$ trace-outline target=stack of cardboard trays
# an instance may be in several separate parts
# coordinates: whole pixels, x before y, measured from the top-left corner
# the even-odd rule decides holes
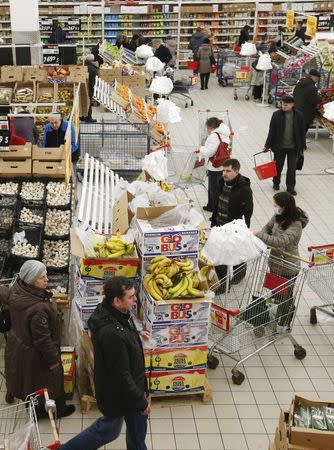
[[[65,178],[65,149],[63,144],[59,148],[41,148],[37,146],[33,146],[32,153],[32,171],[33,177],[39,178],[43,177],[54,178]]]
[[[32,173],[32,147],[31,143],[26,143],[25,145],[15,146],[9,146],[9,150],[0,150],[0,177],[8,178],[25,177],[31,177]]]

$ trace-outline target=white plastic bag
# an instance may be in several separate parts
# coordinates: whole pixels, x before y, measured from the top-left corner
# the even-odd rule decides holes
[[[150,207],[150,202],[148,197],[147,194],[144,193],[135,197],[129,204],[130,209],[133,214],[136,214],[137,210],[138,207],[142,207],[145,208]]]
[[[172,101],[161,98],[157,100],[158,104],[157,109],[157,121],[165,123],[176,123],[181,121],[181,109],[173,102]]]
[[[31,447],[29,445],[31,435],[33,430],[33,424],[28,423],[20,427],[18,427],[19,429],[9,436],[8,441],[8,446],[3,447],[1,446],[0,448],[4,448],[10,450],[25,450]]]
[[[179,205],[174,208],[166,212],[154,219],[150,221],[150,225],[154,228],[158,228],[171,227],[181,225],[186,223],[189,215],[190,205]]]
[[[244,220],[238,219],[219,227],[214,227],[212,228],[208,239],[202,251],[202,255],[214,265],[221,265],[234,266],[248,261],[258,256],[261,252],[266,250],[266,245],[249,230]]]
[[[250,42],[247,42],[241,45],[240,55],[243,56],[251,56],[257,54],[257,52],[255,44]]]
[[[167,95],[171,93],[173,89],[173,83],[171,79],[165,76],[161,76],[160,78],[159,76],[153,79],[149,89],[150,92],[161,95]]]
[[[154,178],[157,181],[163,181],[167,179],[168,175],[168,161],[165,156],[164,151],[160,150],[156,150],[158,151],[153,152],[148,155],[146,155],[143,161],[142,165],[142,169],[148,172],[150,176]]]
[[[145,65],[146,71],[151,72],[151,73],[161,71],[165,66],[165,62],[164,64],[161,60],[154,56],[148,58]]]
[[[152,47],[151,47],[147,45],[143,44],[136,49],[135,54],[136,57],[142,59],[147,59],[153,56],[154,55]]]
[[[332,102],[331,102],[324,104],[324,112],[323,117],[331,121],[334,121],[334,101]]]
[[[263,54],[261,53],[257,63],[256,69],[258,70],[265,71],[270,70],[272,69],[271,58],[269,54],[265,53]]]

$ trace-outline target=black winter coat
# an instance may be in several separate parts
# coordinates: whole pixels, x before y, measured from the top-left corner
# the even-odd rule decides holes
[[[102,414],[108,417],[116,417],[123,416],[129,413],[143,411],[148,405],[145,395],[146,388],[145,367],[142,344],[138,333],[130,316],[119,311],[103,302],[96,309],[89,320],[88,325],[91,331],[94,350],[94,378],[97,404]]]
[[[89,76],[88,83],[89,98],[92,98],[94,94],[94,88],[97,75],[98,77],[99,70],[94,64],[88,63],[87,66]]]
[[[319,95],[315,84],[313,80],[308,76],[299,80],[294,90],[294,105],[296,109],[303,113],[304,119],[306,124],[310,124],[313,120],[317,112],[316,108],[321,99]]]
[[[265,147],[274,151],[279,151],[282,147],[282,142],[285,124],[285,118],[283,110],[278,110],[273,113],[270,124],[268,136],[265,145]],[[294,109],[294,118],[293,122],[294,138],[297,151],[297,156],[303,153],[304,149],[306,148],[305,129],[305,124],[303,116],[301,112]]]
[[[154,56],[164,63],[167,64],[171,61],[172,57],[170,50],[164,45],[162,43],[156,50],[154,54]]]
[[[234,184],[231,190],[228,208],[228,222],[232,221],[236,219],[241,219],[244,215],[247,226],[250,227],[250,223],[251,217],[253,213],[253,196],[252,191],[250,185],[250,180],[246,177],[239,174],[236,179]],[[217,219],[218,215],[219,197],[222,192],[225,182],[223,178],[221,178],[218,194],[216,198],[216,204],[213,210],[213,213],[211,221],[211,226],[218,226]]]

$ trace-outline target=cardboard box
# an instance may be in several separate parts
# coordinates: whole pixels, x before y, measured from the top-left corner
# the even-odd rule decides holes
[[[64,390],[67,397],[72,397],[74,391],[75,385],[75,352],[63,352],[62,350],[61,354],[61,358],[64,371]]]
[[[34,145],[32,149],[32,159],[34,160],[45,161],[60,161],[64,159],[65,159],[65,150],[64,145],[59,146],[61,147],[53,148],[42,148],[35,145]]]
[[[37,66],[29,66],[23,68],[23,81],[30,81],[43,82],[47,83],[47,72],[46,68],[41,68]]]
[[[12,178],[15,177],[31,177],[31,159],[27,159],[23,161],[6,161],[2,158],[0,158],[0,177]]]
[[[134,196],[128,192],[125,192],[119,199],[115,204],[113,208],[113,222],[112,229],[113,233],[119,233],[124,234],[128,231],[133,215],[130,210],[128,204],[133,200]]]
[[[144,256],[165,254],[167,256],[186,255],[190,253],[198,253],[199,245],[199,229],[188,229],[182,226],[168,227],[149,230],[145,228],[143,223],[137,220],[136,221],[137,230],[136,237],[136,241],[140,254]]]
[[[114,68],[110,67],[112,68],[100,68],[99,73],[100,78],[106,82],[110,84],[114,83],[115,79],[118,82],[122,84],[122,69],[120,68]]]
[[[57,97],[57,91],[56,93],[57,85],[58,84],[52,83],[44,83],[40,82],[37,84],[36,95],[36,102],[41,103],[53,103]]]
[[[1,82],[22,82],[23,80],[23,67],[21,66],[2,66],[1,69]]]
[[[89,297],[102,296],[103,290],[104,280],[97,280],[90,278],[82,277],[78,266],[75,272],[75,283],[77,292],[83,297]]]
[[[16,161],[25,160],[31,158],[32,150],[32,144],[28,142],[24,145],[15,146],[11,146],[9,147],[9,151],[0,151],[0,158],[1,158],[5,161]]]
[[[172,371],[151,372],[149,380],[149,389],[151,394],[182,394],[188,392],[199,392],[204,390],[206,375],[206,369],[196,369],[198,370]]]
[[[152,350],[150,357],[151,367],[152,371],[171,370],[182,370],[200,368],[205,368],[207,363],[208,346],[195,346],[193,347],[185,347],[178,349],[169,348],[157,349]]]
[[[198,254],[196,253],[192,253],[188,254],[185,254],[180,257],[171,255],[167,257],[171,260],[175,259],[181,261],[182,261],[186,258],[190,259],[193,261],[194,265],[194,269],[198,269]],[[152,257],[153,256],[150,255],[146,256],[142,256],[141,259],[141,268],[140,272],[142,277],[146,274],[148,273],[147,267],[150,265]]]
[[[32,171],[33,177],[39,178],[43,177],[58,178],[65,178],[65,160],[57,161],[47,161],[33,160],[33,166]]]
[[[91,366],[94,367],[94,350],[91,338],[88,331],[83,331],[81,345],[82,343],[82,350],[84,351],[86,358],[87,363]]]
[[[36,82],[34,81],[31,81],[27,82],[16,82],[15,85],[13,99],[12,98],[13,103],[19,103],[16,96],[19,90],[22,89],[27,88],[31,90],[32,92],[32,102],[35,102],[36,98]],[[27,102],[23,102],[21,103],[25,103]]]

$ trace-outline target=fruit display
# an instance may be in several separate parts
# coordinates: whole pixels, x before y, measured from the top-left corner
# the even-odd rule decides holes
[[[108,42],[104,42],[105,50],[111,57],[117,60],[119,60],[121,59],[121,55],[119,51],[118,47]]]
[[[58,89],[58,101],[61,102],[70,103],[72,104],[74,94],[73,87],[74,86],[68,87],[70,86],[59,86]]]
[[[127,242],[119,235],[109,237],[104,243],[96,243],[94,246],[94,250],[97,256],[101,258],[108,258],[113,259],[122,257],[124,255],[129,255],[133,254],[135,248],[133,242]]]
[[[38,122],[43,125],[46,125],[44,124],[48,123],[48,117],[52,111],[52,106],[40,107],[41,106],[37,107],[36,112],[38,114],[42,114],[45,116],[39,116],[38,118]]]
[[[139,117],[143,122],[148,123],[148,117],[146,109],[146,105],[144,99],[141,97],[134,95],[133,97],[132,95],[131,103],[132,109]]]
[[[16,90],[15,95],[14,102],[19,103],[30,103],[34,101],[34,93],[33,89],[29,88],[25,87],[27,88],[20,88]]]
[[[66,78],[69,74],[70,76],[70,72],[68,68],[69,67],[59,67],[61,68],[57,68],[53,69],[53,68],[48,69],[48,73],[47,74],[49,79],[58,78],[56,79],[62,78]]]
[[[0,87],[0,104],[9,104],[11,101],[13,93],[13,89],[8,87]]]
[[[165,135],[165,129],[164,125],[160,122],[157,122],[154,127],[155,130],[160,134]]]
[[[200,297],[204,297],[204,291],[198,289],[202,276],[201,272],[194,270],[194,262],[189,258],[185,258],[184,260],[176,259],[170,259],[162,255],[151,259],[150,263],[147,268],[149,273],[144,276],[143,280],[143,284],[148,293],[156,300],[159,301],[175,298]]]
[[[51,91],[44,90],[43,92],[38,95],[37,100],[38,103],[52,103],[53,101],[53,92]]]
[[[115,83],[116,93],[122,97],[125,101],[129,102],[130,100],[130,96],[131,92],[128,86],[123,85],[119,83]]]
[[[149,118],[151,120],[153,119],[157,112],[157,108],[154,106],[149,104],[147,105],[147,109],[146,111]]]

